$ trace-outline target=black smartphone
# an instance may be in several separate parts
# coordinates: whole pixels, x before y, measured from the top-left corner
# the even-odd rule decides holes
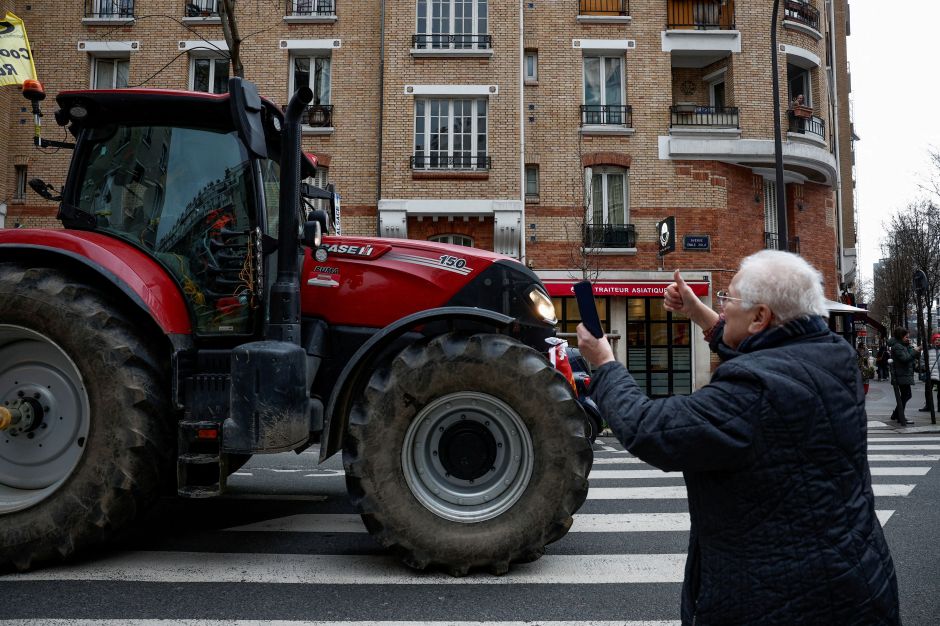
[[[592,286],[590,281],[585,280],[579,282],[574,285],[574,291],[582,322],[587,330],[596,338],[600,338],[604,336],[604,332],[601,325],[596,306]]]

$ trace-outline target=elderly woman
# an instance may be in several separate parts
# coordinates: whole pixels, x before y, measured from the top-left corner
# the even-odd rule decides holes
[[[690,395],[653,400],[645,396],[627,370],[615,360],[606,338],[596,339],[580,325],[577,336],[582,354],[598,367],[591,384],[592,395],[619,440],[637,457],[666,471],[684,472],[692,530],[682,595],[682,623],[702,625],[761,624],[899,624],[898,594],[894,566],[875,512],[866,448],[866,419],[861,379],[854,348],[829,329],[820,273],[796,254],[767,250],[745,258],[726,292],[717,292],[722,316],[700,302],[677,272],[665,295],[665,309],[686,314],[699,326],[722,361],[708,385]]]

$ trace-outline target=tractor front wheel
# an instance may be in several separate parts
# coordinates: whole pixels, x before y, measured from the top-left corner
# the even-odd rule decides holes
[[[531,561],[543,554],[545,545],[562,537],[571,525],[573,514],[585,500],[592,456],[584,414],[565,379],[535,350],[506,336],[448,334],[413,344],[375,373],[351,411],[348,443],[344,455],[348,490],[369,531],[385,546],[399,553],[407,564],[417,568],[440,567],[458,576],[476,567],[503,574],[513,561]]]
[[[0,571],[13,566],[21,570],[46,561],[63,558],[84,547],[98,543],[132,519],[157,497],[161,480],[172,467],[173,440],[169,417],[168,392],[158,356],[143,338],[146,334],[91,285],[71,279],[54,269],[24,267],[3,262],[0,266],[0,404],[11,416],[0,431]]]

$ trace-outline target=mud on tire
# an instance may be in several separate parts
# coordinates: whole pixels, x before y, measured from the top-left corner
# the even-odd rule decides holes
[[[587,477],[593,458],[584,415],[565,379],[538,352],[508,337],[488,334],[468,336],[448,334],[413,344],[373,375],[351,411],[348,440],[343,454],[348,490],[370,533],[384,546],[396,551],[408,565],[421,569],[435,565],[457,576],[479,567],[501,575],[512,562],[533,561],[543,554],[545,546],[565,535],[587,494]]]
[[[26,268],[12,263],[0,263],[0,405],[13,406],[31,397],[40,416],[28,431],[0,430],[0,570],[23,569],[64,557],[103,540],[133,519],[157,498],[161,480],[172,467],[173,440],[165,370],[155,350],[142,338],[148,331],[134,328],[132,321],[89,285],[49,268]]]

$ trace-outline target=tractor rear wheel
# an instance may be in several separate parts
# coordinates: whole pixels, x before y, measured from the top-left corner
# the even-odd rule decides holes
[[[172,467],[173,440],[169,417],[168,392],[158,356],[143,338],[145,334],[92,287],[51,268],[28,268],[4,262],[0,266],[0,406],[9,412],[6,427],[0,430],[0,570],[13,566],[22,570],[53,559],[61,559],[82,548],[100,542],[127,523],[156,498],[161,480]]]
[[[538,352],[506,336],[449,334],[414,343],[373,375],[351,410],[348,442],[344,454],[348,490],[369,531],[384,546],[395,551],[414,568],[440,567],[454,575],[463,575],[474,567],[500,574],[507,571],[511,562],[532,561],[543,554],[545,545],[563,537],[586,496],[592,456],[584,414],[565,379]]]

